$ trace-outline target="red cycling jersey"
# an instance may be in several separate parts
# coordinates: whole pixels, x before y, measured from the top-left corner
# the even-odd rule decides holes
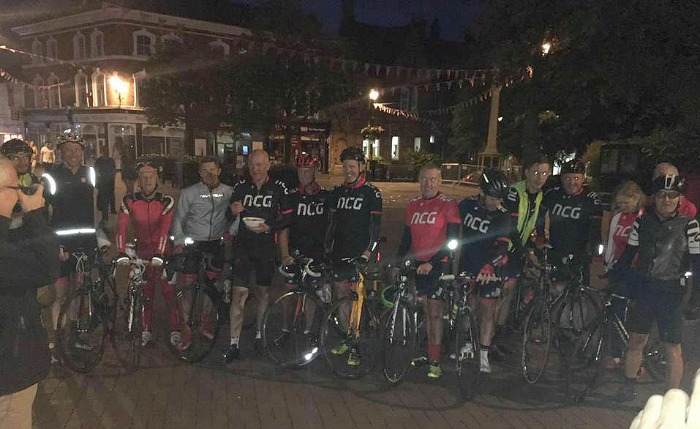
[[[124,253],[126,246],[126,233],[130,221],[133,226],[137,243],[137,254],[139,258],[148,259],[155,255],[165,255],[167,247],[168,236],[173,216],[174,199],[170,196],[157,192],[151,199],[147,199],[142,193],[129,194],[124,196],[120,215],[117,223],[116,240],[118,253]]]
[[[461,224],[459,211],[456,200],[439,192],[435,197],[428,199],[418,197],[409,202],[406,211],[405,226],[410,228],[411,236],[411,252],[416,260],[422,262],[428,261],[444,247],[447,235],[447,224]]]

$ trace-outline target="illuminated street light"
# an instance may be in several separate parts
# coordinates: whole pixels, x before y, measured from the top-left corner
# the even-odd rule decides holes
[[[121,108],[123,96],[125,98],[125,94],[128,90],[128,83],[119,77],[119,76],[115,74],[110,77],[109,81],[111,87],[116,93],[118,98],[119,108]]]
[[[548,54],[550,51],[552,47],[552,44],[549,42],[544,42],[541,46],[542,55],[544,56]]]
[[[379,92],[375,89],[371,89],[369,93],[369,98],[373,103],[376,102],[379,96]]]

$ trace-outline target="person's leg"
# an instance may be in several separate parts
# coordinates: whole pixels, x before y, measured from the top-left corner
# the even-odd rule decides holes
[[[516,295],[517,279],[515,278],[510,278],[504,283],[501,295],[494,303],[494,327],[493,329],[495,333],[494,345],[501,346],[505,349],[505,345],[507,338],[507,326],[510,310],[514,296]]]
[[[156,283],[160,281],[159,274],[162,274],[162,268],[154,269],[154,267],[148,266],[144,276],[146,281],[143,287],[142,292],[144,300],[143,307],[143,318],[142,323],[143,327],[142,340],[143,338],[142,345],[146,345],[151,340],[152,336],[151,326],[153,309],[153,302]]]
[[[680,344],[672,344],[664,343],[665,352],[668,365],[666,377],[667,389],[681,388],[680,387],[684,369],[684,363],[682,353],[682,349]]]
[[[430,297],[426,299],[428,311],[427,314],[428,327],[428,350],[429,360],[434,363],[437,362],[439,363],[442,350],[443,324],[444,304],[443,300]]]
[[[634,333],[630,332],[630,335],[625,356],[624,365],[624,372],[625,378],[631,380],[636,378],[642,363],[643,355],[643,351],[648,341],[648,334]]]
[[[244,309],[249,293],[248,287],[236,286],[232,286],[232,295],[230,311],[230,331],[231,345],[235,344],[238,345],[238,343],[242,329],[243,321]]]
[[[650,306],[656,305],[645,294],[633,301],[628,314],[627,327],[630,336],[628,342],[624,360],[624,369],[625,381],[613,399],[618,402],[623,402],[632,400],[636,397],[635,386],[637,375],[641,367],[643,356],[643,350],[647,343],[649,335],[649,331],[654,320],[654,313]]]
[[[229,318],[230,320],[230,340],[229,345],[223,355],[226,363],[231,363],[234,359],[238,359],[240,355],[239,348],[239,344],[244,318],[244,313],[245,305],[249,295],[249,291],[248,287],[252,268],[247,252],[240,249],[235,249],[234,261],[232,275],[232,282],[231,301]]]
[[[32,429],[32,407],[34,399],[36,395],[38,385],[35,384],[21,391],[6,395],[0,396],[0,429]]]

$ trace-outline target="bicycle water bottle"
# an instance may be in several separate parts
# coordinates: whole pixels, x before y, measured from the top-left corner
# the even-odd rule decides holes
[[[231,293],[232,289],[231,280],[227,279],[226,278],[223,282],[222,286],[223,292],[223,302],[227,304],[231,302]]]

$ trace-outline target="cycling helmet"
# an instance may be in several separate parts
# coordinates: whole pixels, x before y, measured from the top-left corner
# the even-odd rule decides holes
[[[562,164],[561,169],[561,175],[568,174],[585,174],[586,167],[585,163],[579,160],[572,160],[566,162]]]
[[[30,156],[34,153],[30,146],[20,139],[12,139],[5,142],[0,148],[0,153],[5,156],[8,157],[15,155],[23,155]]]
[[[480,181],[480,189],[483,191],[484,195],[496,198],[504,198],[507,193],[509,185],[508,180],[504,174],[497,170],[490,169],[485,171],[482,175]]]
[[[147,167],[154,168],[157,172],[159,169],[153,162],[149,161],[141,161],[136,164],[135,169],[137,175],[141,169]]]
[[[365,163],[365,157],[364,153],[361,148],[353,147],[346,147],[341,153],[340,158],[341,162],[348,160],[353,160],[357,161],[361,163]]]
[[[78,144],[84,148],[84,142],[83,137],[75,133],[70,130],[66,130],[66,131],[56,136],[57,144],[58,149],[62,145],[69,142]]]
[[[652,194],[661,191],[676,191],[682,193],[683,191],[684,183],[683,179],[676,175],[669,174],[660,176],[652,181],[651,190]]]

